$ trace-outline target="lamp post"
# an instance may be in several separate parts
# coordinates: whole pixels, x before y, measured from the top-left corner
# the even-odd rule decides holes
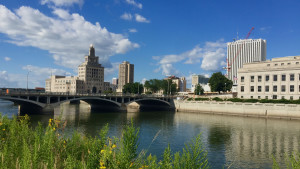
[[[226,86],[226,81],[225,84],[225,93],[227,93]]]
[[[28,79],[29,73],[32,71],[29,70],[27,74],[27,86],[26,90],[28,93]]]

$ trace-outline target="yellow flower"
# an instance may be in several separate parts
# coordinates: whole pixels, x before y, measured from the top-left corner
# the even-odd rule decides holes
[[[133,161],[130,165],[131,168],[133,164]]]
[[[4,131],[7,129],[2,129]]]
[[[114,144],[112,147],[112,149],[116,148],[117,146]]]
[[[105,151],[106,150],[101,150],[101,153],[104,153]]]
[[[2,126],[2,123],[0,121],[0,126]]]
[[[100,161],[100,166],[103,167],[104,166],[104,162]]]
[[[100,169],[106,169],[106,167],[105,166],[101,166]]]
[[[55,131],[56,129],[54,126],[53,130]]]

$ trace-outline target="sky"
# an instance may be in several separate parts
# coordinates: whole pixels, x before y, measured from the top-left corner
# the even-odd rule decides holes
[[[118,77],[118,65],[124,61],[128,61],[135,66],[135,81],[140,83],[153,78],[162,79],[169,75],[184,76],[188,81],[187,88],[190,88],[191,74],[201,74],[208,77],[215,72],[226,72],[221,68],[226,65],[227,49],[226,42],[232,42],[234,38],[244,39],[253,26],[255,28],[248,39],[256,39],[261,38],[267,40],[267,59],[279,57],[300,55],[300,0],[294,0],[209,0],[79,0],[0,0],[0,87],[17,87],[26,88],[28,79],[28,88],[45,87],[45,79],[53,75],[77,76],[77,66],[84,61],[84,56],[88,55],[90,43],[94,45],[100,64],[105,67],[105,80],[110,82],[113,77]]]

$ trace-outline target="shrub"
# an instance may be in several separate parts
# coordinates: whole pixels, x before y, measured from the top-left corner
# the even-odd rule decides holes
[[[215,97],[211,100],[218,101],[222,101],[224,100],[218,97]]]
[[[209,100],[209,98],[195,98],[195,101],[205,101]]]
[[[19,117],[14,117],[11,120],[0,115],[0,168],[98,168],[102,169],[107,168],[119,169],[130,168],[208,168],[207,154],[202,143],[200,135],[194,139],[183,148],[182,152],[172,153],[170,147],[165,150],[162,161],[157,161],[155,156],[149,155],[147,157],[145,151],[137,152],[138,148],[139,129],[135,127],[132,122],[124,127],[121,138],[116,138],[112,139],[107,136],[108,132],[108,125],[105,126],[96,137],[84,136],[75,131],[71,137],[66,137],[63,132],[65,124],[57,120],[50,119],[48,127],[44,127],[40,124],[35,128],[30,128],[29,116]]]

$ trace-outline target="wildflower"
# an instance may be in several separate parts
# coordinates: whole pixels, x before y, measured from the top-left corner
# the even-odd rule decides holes
[[[114,144],[113,143],[112,149],[116,148],[117,146]]]
[[[130,165],[131,168],[133,164],[133,161]]]
[[[54,127],[53,130],[54,131],[57,129]]]
[[[4,131],[7,129],[4,129],[6,128],[2,129]]]
[[[101,153],[104,153],[105,151],[106,150],[101,150]]]
[[[2,126],[2,123],[0,121],[0,126]]]
[[[100,169],[106,169],[106,167],[105,166],[101,166]]]
[[[104,162],[100,161],[100,169],[105,169],[106,168]]]

